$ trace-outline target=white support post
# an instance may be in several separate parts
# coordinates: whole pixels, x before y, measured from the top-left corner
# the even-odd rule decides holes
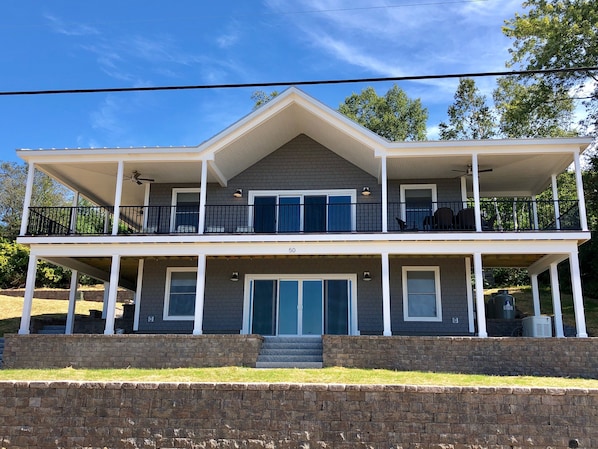
[[[142,207],[143,215],[143,228],[144,232],[148,232],[148,221],[150,213],[149,202],[150,198],[151,184],[149,182],[145,184],[144,198],[143,209]]]
[[[557,182],[557,178],[555,174],[551,175],[552,192],[554,209],[555,219],[555,225],[557,230],[560,230],[560,214],[559,199]]]
[[[113,255],[110,274],[110,284],[106,316],[106,321],[104,333],[106,335],[110,335],[114,334],[115,328],[115,313],[119,281],[120,261],[120,255]]]
[[[580,270],[579,266],[578,251],[572,251],[569,255],[569,261],[571,277],[574,309],[576,325],[576,333],[577,337],[584,338],[588,337],[586,325],[582,291]]]
[[[381,265],[382,287],[383,315],[383,336],[392,336],[391,321],[391,310],[390,287],[389,253],[381,253]]]
[[[78,284],[78,278],[79,278],[77,270],[71,270],[71,278],[69,294],[69,299],[65,330],[65,334],[73,334],[74,330],[74,321],[76,305],[76,300]]]
[[[387,158],[382,156],[381,161],[381,167],[382,171],[381,175],[382,179],[381,178],[382,196],[381,200],[382,210],[382,232],[384,233],[388,232],[388,196],[387,173]]]
[[[114,203],[114,208],[112,228],[112,235],[117,235],[119,226],[120,218],[120,209],[122,197],[122,192],[124,172],[124,163],[121,159],[118,163],[117,176]]]
[[[481,253],[473,253],[474,265],[475,286],[476,300],[477,323],[478,329],[478,336],[482,338],[488,337],[485,313],[484,293],[483,284],[483,274],[482,257]]]
[[[144,266],[144,259],[139,259],[138,264],[137,281],[135,293],[134,304],[135,308],[134,315],[134,319],[133,330],[138,332],[139,328],[140,312],[141,298],[143,278]]]
[[[472,156],[472,180],[473,184],[474,204],[475,216],[476,232],[482,232],[481,212],[480,199],[479,181],[478,162],[478,156],[476,152]]]
[[[534,316],[539,316],[541,313],[540,299],[538,281],[538,275],[533,273],[530,277],[532,293]]]
[[[532,195],[531,200],[532,198],[532,202],[533,222],[534,230],[538,230],[539,228],[538,219],[538,215],[537,202],[536,195]]]
[[[460,179],[461,198],[462,204],[462,208],[464,209],[468,207],[467,202],[467,185],[466,176],[461,176]]]
[[[203,235],[205,226],[206,207],[207,187],[207,166],[208,162],[204,160],[201,165],[201,173],[200,196],[199,216],[198,229],[198,233]]]
[[[29,210],[31,205],[31,201],[33,192],[33,185],[34,181],[35,167],[33,162],[29,162],[28,168],[26,185],[24,202],[20,230],[20,235],[23,236],[27,233],[27,229],[29,218]]]
[[[564,332],[562,314],[562,309],[560,295],[560,289],[557,266],[557,263],[550,263],[550,274],[551,286],[553,305],[554,319],[555,335],[557,337],[564,337]]]
[[[513,218],[514,228],[516,232],[518,229],[517,207],[517,197],[514,197],[513,200]]]
[[[574,158],[575,174],[577,194],[580,223],[582,231],[588,231],[587,214],[585,200],[582,177],[581,169],[580,156],[578,152],[574,152]]]
[[[70,228],[70,230],[69,230],[72,235],[76,232],[77,226],[78,204],[79,206],[79,192],[74,191],[71,213]]]
[[[205,288],[206,254],[198,254],[198,264],[196,286],[195,311],[194,318],[193,335],[201,335],[203,327],[204,298],[205,292]]]
[[[473,299],[473,290],[471,272],[471,260],[468,256],[465,259],[465,273],[466,291],[468,314],[468,329],[470,333],[474,333],[475,331],[474,304]]]
[[[30,325],[32,304],[35,288],[37,265],[38,258],[32,253],[30,253],[27,272],[26,287],[24,295],[24,300],[19,331],[17,332],[20,334],[30,334]]]
[[[110,282],[106,281],[104,281],[104,287],[103,302],[102,315],[102,319],[106,319],[109,299]]]

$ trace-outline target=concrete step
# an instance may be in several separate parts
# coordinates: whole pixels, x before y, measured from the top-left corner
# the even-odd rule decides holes
[[[311,369],[320,369],[324,366],[322,362],[264,362],[258,361],[256,364],[256,368],[266,369],[281,368]]]
[[[323,363],[322,346],[322,342],[321,337],[265,337],[256,365],[257,368],[321,368]]]

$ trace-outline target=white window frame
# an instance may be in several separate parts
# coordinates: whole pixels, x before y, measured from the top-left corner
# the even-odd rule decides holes
[[[194,321],[194,315],[172,315],[172,316],[168,314],[169,309],[171,281],[172,273],[185,272],[193,272],[197,273],[197,267],[167,267],[166,271],[165,292],[164,300],[163,319],[165,321]],[[195,303],[197,306],[197,296],[195,299]],[[197,282],[196,284],[196,290],[197,288]]]
[[[329,189],[327,190],[257,190],[248,192],[248,205],[250,206],[248,216],[248,226],[252,226],[253,220],[254,208],[253,208],[255,197],[268,196],[277,198],[277,208],[279,205],[279,199],[282,197],[289,197],[291,196],[300,198],[301,211],[300,224],[300,232],[304,231],[303,230],[304,196],[327,196],[327,198],[331,196],[350,196],[351,200],[351,232],[355,232],[356,228],[356,213],[357,191],[354,189]],[[328,217],[328,209],[327,211],[327,219]],[[328,207],[328,198],[327,205]]]
[[[253,314],[251,298],[251,291],[252,281],[257,280],[276,280],[278,283],[278,288],[281,280],[303,281],[306,280],[345,280],[350,281],[349,300],[349,335],[359,335],[357,310],[357,275],[349,273],[334,273],[330,274],[245,274],[244,293],[243,322],[241,334],[248,334],[252,327],[251,318]],[[280,299],[278,289],[277,291],[277,307]],[[278,334],[278,320],[277,318],[276,331]],[[302,322],[302,316],[299,316],[299,322]],[[325,318],[323,313],[323,320]]]
[[[437,208],[437,184],[402,184],[400,187],[400,206],[401,220],[406,221],[406,198],[405,192],[408,190],[430,190],[432,195],[432,212],[435,212]]]
[[[402,281],[403,303],[403,317],[404,321],[435,322],[442,322],[442,308],[440,278],[440,266],[402,266]],[[409,307],[408,276],[408,272],[434,272],[436,304],[436,317],[409,317]]]
[[[176,232],[175,228],[176,218],[176,210],[178,194],[181,193],[200,193],[201,189],[199,188],[172,188],[171,195],[171,207],[170,228],[170,232]],[[199,220],[196,226],[196,233],[199,225]]]

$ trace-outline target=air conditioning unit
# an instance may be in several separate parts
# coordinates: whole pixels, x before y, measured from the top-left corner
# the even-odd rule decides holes
[[[544,315],[534,316],[526,317],[522,319],[523,329],[523,336],[528,337],[552,337],[552,321],[550,316]]]

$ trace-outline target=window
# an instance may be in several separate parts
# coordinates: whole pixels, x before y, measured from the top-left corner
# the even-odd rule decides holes
[[[193,320],[195,309],[197,269],[193,268],[167,268],[167,274],[164,307],[164,320]]]
[[[275,193],[270,191],[257,191],[249,192],[249,203],[252,207],[249,223],[257,232],[265,233],[304,232],[352,232],[355,228],[355,211],[356,195],[355,190],[332,190],[330,191],[308,191],[304,192],[290,191],[283,191]]]
[[[409,185],[401,185],[400,191],[401,211],[401,219],[405,222],[407,227],[411,229],[425,229],[431,225],[431,218],[437,207],[437,192],[435,184],[413,184]]]
[[[402,272],[403,294],[403,309],[405,321],[442,321],[440,290],[440,276],[439,267],[403,267]]]
[[[171,227],[171,232],[175,232],[192,233],[197,232],[197,228],[199,220],[200,190],[196,188],[177,188],[172,190],[172,202]]]

